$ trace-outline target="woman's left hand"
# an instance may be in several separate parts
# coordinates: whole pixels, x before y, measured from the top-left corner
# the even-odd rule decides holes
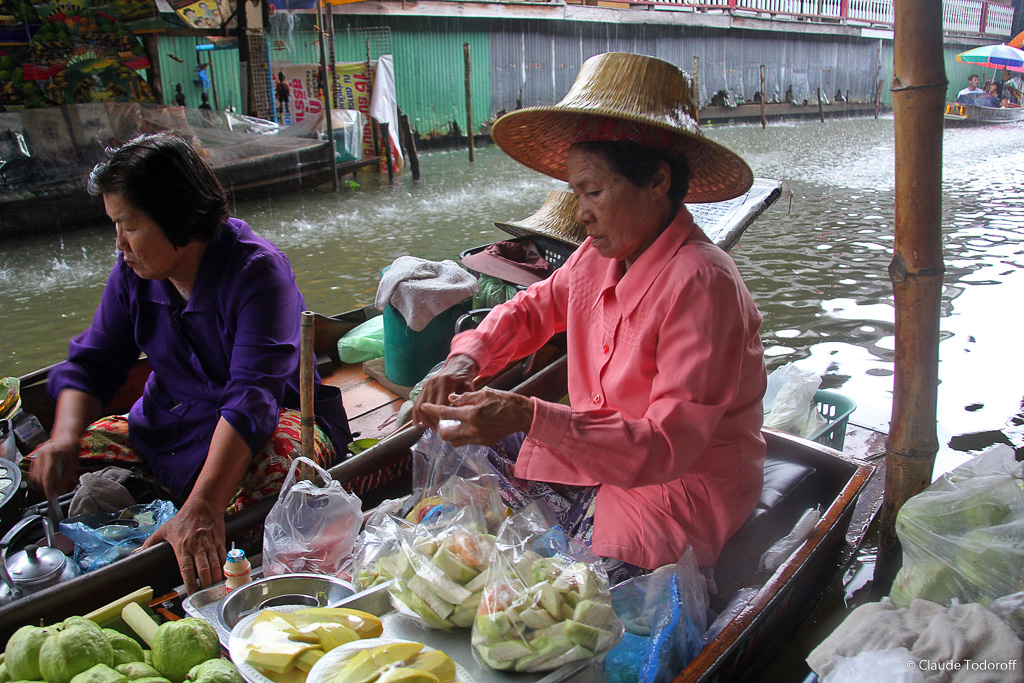
[[[201,588],[208,587],[223,579],[222,566],[226,558],[224,508],[214,509],[202,499],[192,495],[174,516],[157,529],[141,547],[146,548],[166,540],[174,551],[186,590],[190,594]]]
[[[479,391],[451,394],[449,398],[451,405],[424,404],[419,408],[439,420],[456,420],[458,425],[443,425],[439,432],[442,438],[454,446],[473,444],[492,446],[511,433],[529,431],[533,421],[534,403],[528,396],[486,388]]]

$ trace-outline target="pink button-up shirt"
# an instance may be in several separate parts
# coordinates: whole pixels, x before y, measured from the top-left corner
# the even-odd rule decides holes
[[[648,568],[675,562],[689,544],[703,567],[714,563],[723,545],[752,512],[762,489],[766,446],[760,431],[766,378],[759,329],[762,318],[730,257],[706,237],[683,207],[671,224],[627,271],[622,262],[600,256],[588,239],[552,277],[537,283],[488,315],[478,329],[456,336],[450,353],[472,356],[485,376],[536,350],[557,332],[567,332],[569,405],[535,400],[534,420],[517,460],[516,475],[522,478],[571,485],[598,486],[592,546],[596,553]]]

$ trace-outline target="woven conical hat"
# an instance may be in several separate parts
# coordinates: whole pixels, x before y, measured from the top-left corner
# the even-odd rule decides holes
[[[750,168],[738,155],[705,137],[691,114],[692,99],[688,75],[672,64],[652,57],[627,53],[603,53],[586,60],[568,94],[556,105],[527,108],[511,112],[498,119],[492,127],[492,138],[507,154],[527,166],[555,178],[567,180],[566,164],[569,148],[584,123],[595,123],[587,119],[610,119],[633,122],[660,130],[665,143],[687,158],[691,173],[690,188],[684,200],[689,203],[716,202],[734,198],[747,191],[754,180]]]
[[[494,222],[495,226],[515,236],[526,237],[537,235],[550,237],[577,246],[581,244],[587,236],[584,226],[577,221],[575,216],[579,205],[578,198],[572,193],[559,190],[552,190],[541,207],[533,215],[518,221]]]

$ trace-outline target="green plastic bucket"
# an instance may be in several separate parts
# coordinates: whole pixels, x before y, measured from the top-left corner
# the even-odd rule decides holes
[[[470,309],[471,300],[451,307],[434,317],[422,331],[411,331],[401,314],[389,302],[384,309],[384,354],[385,374],[388,380],[400,386],[414,386],[438,363],[444,360],[448,354],[458,318]]]

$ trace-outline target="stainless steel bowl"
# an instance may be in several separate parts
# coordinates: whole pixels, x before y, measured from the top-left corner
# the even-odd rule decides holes
[[[325,607],[332,606],[355,593],[355,589],[349,582],[330,576],[314,574],[289,574],[263,578],[244,585],[232,591],[221,601],[218,611],[218,619],[222,627],[229,633],[239,621],[247,615],[258,610],[286,605],[293,605],[315,607]]]

